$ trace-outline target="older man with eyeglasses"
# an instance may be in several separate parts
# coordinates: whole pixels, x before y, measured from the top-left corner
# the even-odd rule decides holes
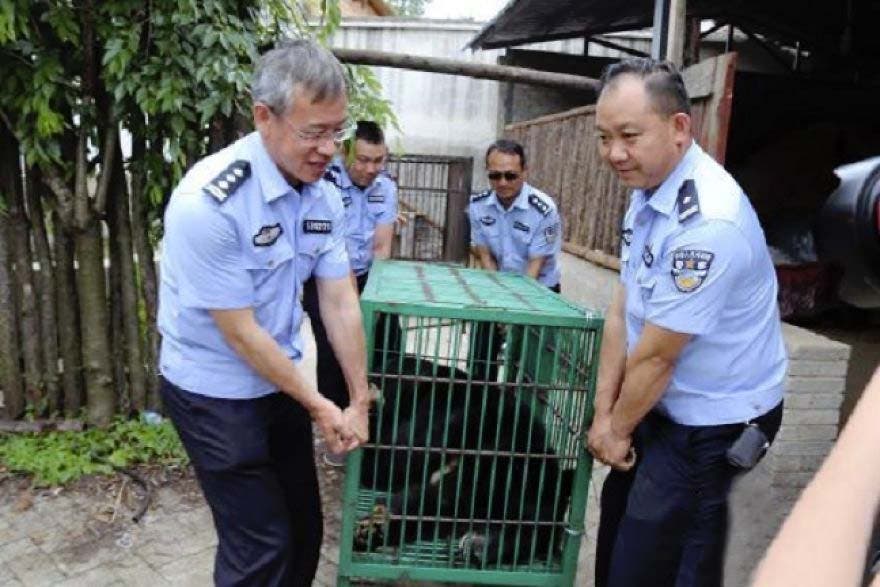
[[[216,585],[310,586],[317,568],[322,538],[322,513],[313,453],[312,422],[316,424],[328,445],[336,451],[351,451],[367,439],[368,395],[361,314],[345,247],[345,210],[337,188],[322,178],[339,144],[353,134],[353,127],[347,119],[346,87],[341,66],[331,53],[309,41],[296,41],[267,52],[258,62],[251,86],[255,132],[195,164],[174,190],[166,211],[158,325],[163,336],[160,363],[163,403],[190,457],[214,519],[219,540],[214,575]],[[300,330],[303,314],[300,301],[303,283],[315,275],[329,339],[343,369],[351,403],[344,411],[308,382],[298,365],[304,353]]]

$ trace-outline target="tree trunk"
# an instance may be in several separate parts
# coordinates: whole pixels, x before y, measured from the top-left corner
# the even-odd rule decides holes
[[[150,409],[159,409],[158,353],[159,345],[159,336],[156,324],[157,316],[157,293],[158,289],[157,274],[154,259],[154,252],[149,240],[150,221],[146,204],[146,196],[144,192],[145,178],[140,171],[134,170],[131,174],[131,215],[132,237],[141,283],[145,314],[146,343],[144,349],[144,361],[147,367],[147,382],[148,396],[145,405]],[[143,161],[146,150],[145,142],[142,134],[133,136],[132,157],[133,161]]]
[[[17,141],[4,127],[0,127],[0,161],[8,162],[0,170],[0,192],[7,194],[6,209],[10,232],[10,251],[14,294],[17,300],[20,338],[25,377],[25,399],[29,408],[39,411],[46,406],[41,406],[42,392],[42,358],[40,348],[40,329],[36,303],[37,293],[34,284],[29,228],[26,215]]]
[[[81,339],[78,312],[79,305],[75,278],[73,251],[73,242],[57,214],[53,212],[52,223],[54,230],[55,273],[59,343],[62,362],[62,375],[64,414],[68,417],[76,417],[83,404],[83,395]]]
[[[126,343],[123,327],[123,311],[121,287],[122,276],[120,271],[121,263],[121,251],[116,238],[118,227],[115,219],[118,195],[114,192],[108,197],[107,208],[107,220],[108,228],[107,251],[110,261],[108,277],[109,288],[108,289],[110,317],[110,342],[113,377],[115,384],[116,403],[115,405],[117,413],[128,414],[131,409],[130,389],[125,367]]]
[[[129,196],[122,163],[122,152],[117,152],[113,190],[115,194],[113,216],[115,220],[116,228],[113,232],[119,250],[121,285],[121,301],[123,328],[125,339],[126,359],[130,388],[131,408],[140,412],[146,408],[147,392],[145,365],[143,359],[141,328],[141,316],[136,275],[137,267],[134,263],[132,236],[132,225],[129,206]]]
[[[74,235],[77,263],[76,282],[79,299],[79,315],[81,323],[83,364],[88,422],[101,426],[109,424],[115,413],[116,401],[113,378],[112,357],[109,341],[109,319],[106,278],[103,265],[103,246],[99,221],[95,220]]]
[[[58,363],[58,338],[57,334],[56,293],[54,270],[45,223],[46,219],[42,206],[42,200],[44,196],[44,190],[37,168],[28,168],[27,195],[27,202],[35,251],[40,270],[36,275],[39,294],[38,304],[41,333],[40,339],[44,369],[43,376],[47,409],[50,414],[57,412],[60,403]]]
[[[24,383],[20,366],[20,359],[17,323],[15,319],[18,315],[13,290],[8,244],[8,218],[0,213],[0,378],[3,391],[3,401],[0,405],[0,412],[10,419],[20,417],[25,409],[24,390]],[[0,159],[0,166],[5,162]]]

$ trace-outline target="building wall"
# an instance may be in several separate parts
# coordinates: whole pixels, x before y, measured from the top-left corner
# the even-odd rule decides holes
[[[486,188],[485,169],[483,159],[486,147],[501,134],[503,109],[499,96],[502,83],[466,77],[380,67],[375,67],[385,95],[391,102],[400,123],[400,132],[388,128],[391,147],[404,153],[474,157],[474,190]],[[483,25],[477,22],[395,18],[376,19],[346,19],[331,41],[334,47],[368,49],[403,54],[445,58],[477,63],[496,64],[502,51],[471,51],[464,48]],[[556,42],[537,44],[529,47],[558,51],[567,50],[571,43]]]

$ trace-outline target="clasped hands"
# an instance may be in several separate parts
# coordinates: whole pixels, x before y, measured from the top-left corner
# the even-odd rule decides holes
[[[343,411],[331,401],[323,398],[318,407],[313,413],[312,417],[321,432],[327,446],[331,452],[338,453],[349,452],[357,448],[368,440],[369,434],[368,422],[369,402],[354,403]]]
[[[598,460],[618,470],[626,471],[634,467],[636,455],[633,448],[631,435],[622,435],[615,432],[612,425],[612,418],[610,413],[597,413],[587,434],[586,441],[589,452]]]

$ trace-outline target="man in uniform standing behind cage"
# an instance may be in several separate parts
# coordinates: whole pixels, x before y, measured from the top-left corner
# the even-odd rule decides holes
[[[787,363],[776,302],[777,284],[762,229],[746,196],[732,177],[697,145],[691,134],[690,103],[681,77],[673,65],[645,59],[628,59],[609,67],[603,75],[595,114],[601,153],[625,185],[634,189],[622,230],[621,276],[606,316],[593,421],[588,437],[591,454],[613,467],[603,487],[596,561],[596,586],[629,587],[638,585],[689,587],[721,585],[727,528],[727,500],[734,477],[755,465],[777,433],[782,415],[783,384]]]
[[[395,221],[398,215],[396,184],[385,170],[388,153],[382,129],[373,121],[358,121],[352,143],[343,155],[335,157],[324,177],[340,190],[346,218],[345,239],[351,268],[359,293],[363,292],[374,260],[389,259],[391,255]],[[319,389],[342,409],[348,407],[349,397],[343,371],[330,344],[322,319],[315,278],[306,281],[304,288],[303,306],[310,319],[317,350],[317,380]],[[325,463],[332,466],[343,466],[346,453],[330,451],[325,447],[322,456]],[[376,329],[376,340],[384,345],[384,320]],[[394,328],[389,334],[392,338],[388,345],[395,349],[398,329]]]
[[[190,457],[213,516],[218,538],[214,575],[216,585],[310,586],[317,568],[322,538],[322,512],[313,453],[312,420],[334,451],[352,450],[367,439],[368,397],[361,318],[344,243],[344,210],[336,188],[321,178],[339,143],[351,134],[342,66],[329,52],[310,41],[295,41],[268,52],[258,62],[252,82],[253,114],[256,131],[194,165],[173,192],[165,216],[158,325],[163,337],[160,359],[163,403]],[[352,403],[344,412],[309,384],[296,364],[302,359],[300,290],[304,281],[314,274],[329,336],[343,365]]]
[[[556,293],[560,293],[559,255],[561,250],[561,222],[557,207],[552,198],[527,183],[526,155],[521,144],[511,140],[501,139],[489,146],[486,155],[487,176],[492,189],[472,197],[468,209],[471,244],[480,267],[486,270],[511,272],[527,275],[537,280]],[[480,322],[474,331],[474,379],[494,381],[497,375],[497,357],[502,345],[503,333]]]

